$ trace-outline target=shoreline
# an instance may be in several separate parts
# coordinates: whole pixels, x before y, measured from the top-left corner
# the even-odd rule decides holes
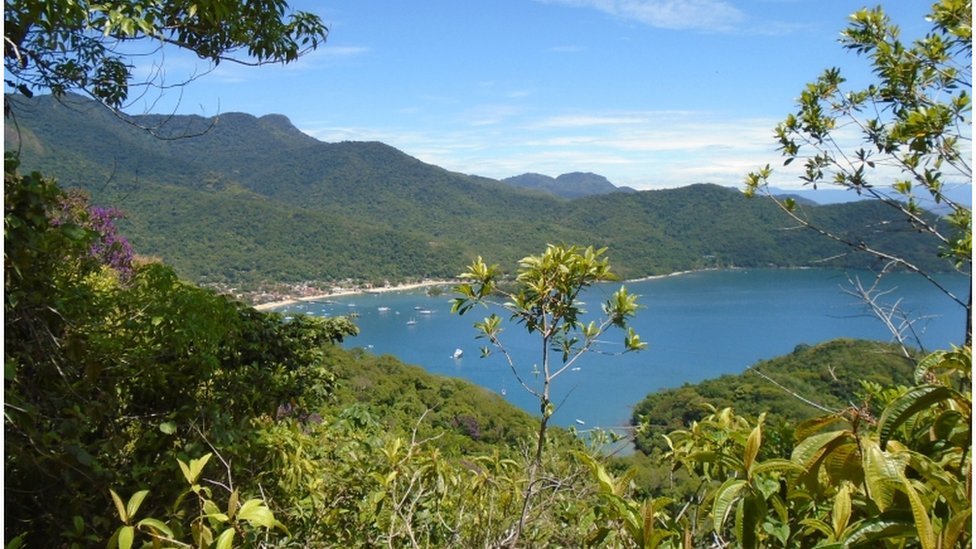
[[[436,280],[426,280],[419,282],[401,284],[376,288],[355,288],[343,289],[327,293],[298,297],[292,297],[275,301],[252,305],[254,309],[261,311],[267,311],[290,305],[306,302],[326,300],[332,298],[375,293],[376,294],[414,290],[427,287],[440,286],[450,286],[460,284],[461,280],[451,280],[440,279]],[[708,271],[721,270],[721,268],[704,268],[678,271],[660,275],[652,275],[619,281],[623,284],[662,279]]]
[[[255,310],[266,311],[298,303],[323,300],[331,298],[374,293],[379,294],[413,290],[427,287],[438,286],[455,285],[460,282],[456,280],[427,280],[419,282],[401,284],[376,288],[357,288],[343,289],[329,293],[283,299],[276,301],[252,305]]]

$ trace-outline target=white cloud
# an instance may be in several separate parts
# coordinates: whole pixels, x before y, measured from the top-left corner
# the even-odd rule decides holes
[[[340,128],[324,126],[307,132],[326,141],[351,140],[380,140],[424,161],[450,170],[500,179],[526,172],[539,172],[553,176],[572,171],[588,171],[601,174],[617,185],[625,185],[641,189],[675,187],[698,182],[711,182],[741,188],[745,174],[768,163],[776,166],[780,164],[772,134],[776,120],[738,118],[728,114],[701,112],[596,112],[532,119],[512,110],[501,109],[494,114],[487,108],[481,121],[488,121],[491,113],[508,119],[500,124],[419,130],[405,126]],[[777,170],[778,178],[788,182],[796,179],[789,172]]]
[[[658,28],[673,29],[690,29],[714,31],[727,31],[734,28],[745,19],[744,14],[728,2],[721,0],[540,0],[547,2],[594,9],[619,17]]]

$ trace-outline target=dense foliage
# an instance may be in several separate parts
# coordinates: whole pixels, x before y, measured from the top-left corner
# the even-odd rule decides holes
[[[497,398],[455,380],[437,379],[389,358],[342,350],[334,344],[358,331],[348,319],[265,314],[183,280],[165,264],[138,258],[118,230],[119,211],[94,206],[84,193],[66,193],[48,176],[20,173],[16,155],[7,155],[4,172],[4,331],[4,546],[131,548],[135,545],[193,547],[468,547],[510,545],[537,547],[868,547],[933,549],[972,546],[972,347],[941,350],[920,358],[875,344],[842,341],[796,350],[790,357],[758,364],[749,372],[649,398],[638,407],[637,422],[645,435],[669,431],[648,459],[677,473],[668,493],[634,484],[640,475],[563,432],[547,432],[548,392],[538,392],[541,418],[532,419]],[[604,305],[605,323],[580,324],[579,290],[612,274],[601,249],[549,246],[543,254],[524,258],[513,286],[496,284],[504,271],[476,260],[459,290],[458,310],[502,296],[514,321],[539,336],[547,385],[610,326],[624,328],[638,304],[622,289]],[[932,11],[936,29],[971,41],[971,2],[943,0]],[[196,188],[183,182],[167,188],[202,194],[224,189],[270,199],[242,183],[200,179]],[[653,205],[612,195],[568,204],[617,204],[630,220]],[[500,318],[492,315],[479,324],[482,336],[502,352]],[[972,230],[952,221],[962,233],[943,243],[956,261]],[[465,179],[475,195],[498,191],[491,183]],[[676,252],[657,231],[646,231],[663,253]],[[885,22],[878,11],[857,15],[854,23]],[[721,208],[704,202],[697,214],[720,218]],[[644,346],[632,331],[624,332],[630,350]],[[369,153],[396,159],[385,146],[372,146]],[[510,251],[526,241],[514,239],[498,245]],[[689,194],[677,209],[696,210]],[[694,235],[700,226],[692,223],[678,228]],[[514,206],[525,194],[501,196]],[[282,140],[307,141],[285,130]],[[924,146],[943,136],[921,136]],[[414,162],[418,179],[429,171]],[[383,186],[363,180],[372,192]]]
[[[152,0],[95,2],[59,0],[4,0],[4,58],[6,86],[30,98],[36,91],[49,91],[58,97],[72,91],[82,92],[114,109],[123,106],[132,86],[145,93],[145,86],[174,87],[158,72],[143,82],[131,82],[135,69],[131,59],[138,51],[144,56],[159,54],[164,45],[186,49],[215,64],[225,60],[253,63],[291,62],[325,41],[327,30],[318,16],[305,12],[286,13],[289,5],[283,0],[267,0],[244,2],[237,0],[212,0],[190,4],[181,2]],[[12,107],[5,102],[5,113]]]
[[[799,180],[813,188],[827,184],[873,198],[896,213],[902,225],[931,236],[948,265],[969,275],[972,269],[972,206],[953,200],[945,190],[949,185],[972,182],[972,0],[943,0],[933,4],[928,18],[932,29],[910,43],[880,7],[854,12],[848,27],[841,34],[841,46],[867,58],[876,79],[860,90],[849,85],[839,68],[827,69],[801,92],[794,112],[775,128],[785,166],[799,160],[804,164]],[[886,269],[897,268],[918,273],[966,310],[966,319],[972,319],[972,297],[954,295],[931,278],[931,266],[919,263],[905,250],[888,247],[871,232],[845,234],[797,208],[794,200],[773,198],[767,187],[773,172],[769,165],[746,176],[746,194],[765,192],[793,220],[831,241],[875,257]],[[925,214],[922,204],[933,204],[947,212],[940,223]],[[972,344],[972,322],[966,326],[966,343]],[[847,134],[850,130],[860,139],[858,144]]]
[[[608,248],[623,279],[691,269],[733,265],[751,267],[812,265],[830,257],[832,267],[878,268],[884,264],[808,232],[779,230],[790,223],[773,204],[746,200],[739,191],[708,184],[678,189],[592,196],[569,201],[519,190],[496,181],[448,172],[417,160],[381,143],[321,143],[298,131],[283,117],[228,113],[216,119],[173,117],[160,129],[180,135],[208,130],[196,138],[161,141],[117,120],[93,103],[65,97],[60,104],[41,96],[22,105],[16,127],[7,126],[6,146],[19,148],[28,167],[57,177],[66,186],[86,188],[96,202],[114,204],[127,212],[123,227],[140,253],[158,256],[183,276],[198,282],[317,281],[380,281],[453,276],[478,255],[494,258],[505,272],[515,272],[518,260],[552,242],[581,242]],[[903,251],[920,264],[937,270],[948,266],[926,252],[935,244],[879,202],[810,207],[810,215],[842,234],[856,236],[883,225],[879,247]],[[156,116],[134,117],[137,124],[159,124]]]
[[[698,421],[715,409],[734,407],[737,413],[754,420],[765,413],[767,426],[793,425],[829,410],[839,410],[857,402],[857,395],[862,392],[862,382],[884,385],[909,383],[914,365],[896,346],[875,342],[848,340],[835,340],[812,346],[800,345],[791,354],[754,364],[740,374],[732,374],[650,394],[634,407],[632,423],[641,427],[635,438],[637,448],[647,453],[668,448],[664,436],[694,421]]]

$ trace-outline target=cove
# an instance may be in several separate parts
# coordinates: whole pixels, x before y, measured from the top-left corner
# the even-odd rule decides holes
[[[891,335],[857,298],[845,293],[850,278],[859,277],[866,285],[873,280],[873,273],[822,269],[736,269],[693,273],[624,283],[644,307],[631,324],[649,347],[642,352],[609,356],[622,350],[623,332],[611,330],[602,340],[599,354],[590,354],[554,382],[553,400],[559,405],[552,422],[560,426],[619,428],[628,425],[632,406],[651,392],[729,373],[740,373],[756,362],[792,352],[797,345],[818,343],[835,338],[855,338],[891,341]],[[277,310],[285,314],[348,315],[354,312],[361,334],[344,342],[345,347],[361,347],[377,354],[391,354],[406,363],[418,365],[435,374],[461,377],[496,393],[533,414],[539,414],[537,401],[519,386],[500,353],[481,359],[479,349],[487,342],[477,339],[472,325],[492,312],[478,307],[461,317],[450,313],[451,289],[445,287],[442,295],[429,295],[423,290],[343,296],[326,301],[292,304]],[[934,350],[962,343],[966,312],[918,275],[896,272],[885,276],[880,287],[890,291],[883,301],[892,303],[898,300],[903,311],[919,319],[916,325],[925,349]],[[533,368],[541,355],[538,342],[520,326],[508,322],[501,338],[508,346],[523,379],[534,383]],[[621,283],[598,284],[582,295],[589,311],[599,312],[601,304]],[[957,274],[940,275],[937,279],[964,300],[968,297],[970,278]],[[452,356],[458,348],[464,352],[460,359]]]

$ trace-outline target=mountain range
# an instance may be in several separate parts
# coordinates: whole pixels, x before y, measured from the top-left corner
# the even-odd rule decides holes
[[[597,174],[585,172],[573,172],[560,175],[556,178],[536,173],[528,173],[503,179],[501,181],[517,187],[540,190],[559,196],[570,199],[599,194],[614,192],[638,192],[634,189],[629,187],[617,187],[603,176]]]
[[[41,96],[28,100],[8,96],[14,114],[5,126],[5,150],[19,150],[22,170],[38,170],[59,180],[62,186],[87,189],[94,203],[116,206],[128,212],[122,228],[140,254],[158,256],[195,282],[340,281],[382,282],[457,275],[478,254],[510,271],[521,257],[541,251],[548,242],[605,246],[619,276],[633,278],[715,266],[798,266],[823,265],[870,268],[874,262],[810,231],[796,230],[771,201],[747,198],[737,190],[704,183],[660,191],[640,191],[616,186],[597,174],[570,173],[554,178],[528,173],[502,181],[444,170],[380,142],[321,142],[299,131],[284,116],[229,113],[216,117],[147,115],[118,117],[85,98]],[[936,268],[932,242],[902,222],[892,210],[872,200],[824,206],[804,205],[804,214],[840,233],[854,236]]]

